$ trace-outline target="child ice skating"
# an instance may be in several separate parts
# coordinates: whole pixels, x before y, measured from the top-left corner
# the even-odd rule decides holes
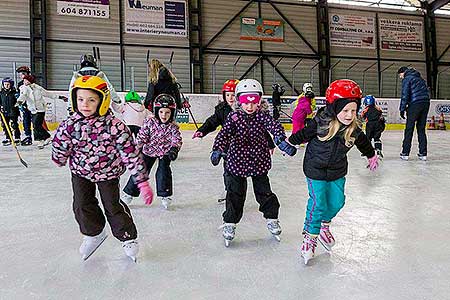
[[[235,101],[235,88],[239,81],[232,79],[233,80],[228,80],[223,84],[222,91],[223,102],[221,102],[215,107],[215,111],[194,134],[192,138],[200,138],[205,136],[210,133],[215,131],[219,126],[223,127],[228,116],[232,112]],[[218,200],[219,203],[224,203],[226,197],[227,183],[227,178],[226,174],[225,161],[224,163],[224,185],[225,189],[222,195]],[[269,142],[269,148],[274,150],[275,146],[272,139],[266,131],[266,136]]]
[[[60,124],[52,143],[52,160],[59,166],[63,166],[69,161],[73,193],[73,210],[81,232],[84,237],[79,250],[83,260],[88,259],[107,237],[105,226],[105,216],[111,227],[113,235],[121,242],[126,255],[136,261],[136,256],[138,252],[137,231],[129,209],[126,204],[120,201],[119,182],[120,177],[125,171],[125,166],[129,169],[147,204],[152,202],[153,193],[147,181],[148,177],[143,160],[126,125],[116,118],[109,109],[111,100],[107,84],[101,77],[91,76],[82,76],[75,81],[72,90],[71,98],[73,114]],[[101,211],[96,198],[96,185],[99,191],[105,214]]]
[[[367,95],[364,100],[365,107],[361,114],[362,119],[366,121],[366,135],[369,140],[370,141],[374,140],[374,147],[377,153],[381,157],[383,157],[382,151],[382,147],[381,136],[385,128],[385,120],[383,116],[382,111],[380,107],[376,105],[376,101],[375,97],[371,95]]]
[[[350,80],[338,80],[331,83],[326,92],[326,107],[319,110],[313,120],[309,122],[307,127],[290,136],[288,140],[290,144],[297,145],[308,141],[302,167],[308,183],[309,197],[303,230],[304,238],[301,248],[301,254],[306,264],[313,258],[318,239],[325,249],[330,251],[336,241],[330,231],[330,223],[344,205],[345,201],[344,188],[348,169],[347,152],[355,145],[362,154],[368,158],[368,167],[373,172],[378,166],[378,158],[370,142],[362,131],[356,115],[360,105],[362,93],[358,85]]]
[[[59,96],[49,92],[39,85],[35,83],[35,77],[32,75],[25,75],[23,78],[23,85],[20,86],[20,95],[17,101],[19,105],[26,104],[28,110],[31,112],[32,116],[33,130],[34,140],[38,142],[38,148],[42,149],[51,142],[51,135],[43,126],[45,119],[45,114],[47,105],[44,97],[55,99],[67,100],[66,96]]]
[[[146,109],[141,101],[141,97],[134,91],[129,91],[125,97],[125,103],[123,103],[117,108],[118,112],[122,114],[123,121],[128,127],[132,133],[135,139],[146,117],[150,115],[150,112]]]
[[[182,144],[181,134],[178,126],[175,122],[176,110],[175,98],[167,94],[161,94],[155,98],[153,109],[155,116],[150,116],[145,119],[144,124],[137,135],[136,142],[139,149],[142,149],[143,157],[148,174],[154,164],[158,159],[158,167],[156,173],[157,196],[159,197],[164,208],[168,210],[172,200],[173,191],[172,174],[170,166],[171,161],[176,160]],[[136,185],[136,179],[131,175],[127,184],[123,190],[122,200],[129,204],[134,197],[138,197],[140,192]]]
[[[311,118],[314,110],[315,106],[313,107],[312,103],[313,103],[315,95],[312,91],[312,85],[310,88],[309,86],[306,88],[304,88],[304,93],[299,96],[297,101],[298,101],[297,105],[294,111],[292,116],[292,120],[293,128],[292,133],[295,133],[300,130],[304,128],[306,123],[307,118]]]
[[[237,100],[234,105],[234,111],[230,113],[223,127],[218,134],[215,140],[211,157],[211,161],[214,166],[219,164],[221,157],[226,157],[225,167],[227,174],[226,210],[223,214],[223,236],[225,240],[225,245],[229,246],[235,235],[236,225],[242,217],[247,188],[247,178],[251,176],[256,200],[260,206],[259,210],[263,213],[264,217],[267,221],[267,229],[279,240],[281,229],[278,218],[279,209],[280,205],[276,195],[272,192],[269,181],[268,174],[271,167],[271,156],[269,150],[269,144],[265,134],[268,130],[274,137],[275,142],[281,150],[292,156],[297,150],[285,141],[286,136],[283,128],[279,122],[274,120],[266,111],[268,107],[267,103],[262,102],[263,89],[258,81],[251,79],[246,79],[239,82],[236,87],[236,96]]]
[[[3,119],[1,121],[3,130],[5,134],[5,139],[1,142],[5,146],[9,146],[12,142],[7,132],[6,126],[10,126],[14,134],[14,142],[19,145],[21,135],[18,122],[18,118],[20,114],[19,109],[16,104],[17,102],[16,94],[17,92],[14,86],[14,81],[10,78],[4,78],[2,81],[2,85],[0,93],[0,109],[3,114],[5,118],[6,124],[4,124]]]

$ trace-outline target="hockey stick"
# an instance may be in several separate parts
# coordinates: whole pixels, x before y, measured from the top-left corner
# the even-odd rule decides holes
[[[280,112],[290,119],[291,119],[292,122],[292,117],[288,115],[288,114],[281,110],[278,111]]]
[[[199,127],[196,121],[190,108],[191,107],[187,107],[189,113],[192,119],[197,130],[199,129]],[[182,102],[187,102],[189,103],[186,99],[183,93],[180,90],[181,97],[182,97],[184,101]],[[178,85],[179,90],[183,88],[182,87],[181,84],[177,82],[177,87]]]
[[[12,136],[11,130],[9,125],[6,121],[4,114],[1,111],[0,113],[2,121],[3,119],[3,123],[5,126],[7,128],[3,130],[6,130],[14,148],[15,148],[17,155],[21,163],[27,168],[28,168],[28,164],[23,160],[18,150],[14,140]]]

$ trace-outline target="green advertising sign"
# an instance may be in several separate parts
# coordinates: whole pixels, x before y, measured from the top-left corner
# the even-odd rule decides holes
[[[240,40],[256,40],[265,41],[284,42],[284,22],[277,20],[265,20],[261,18],[255,18],[241,17],[241,29]]]

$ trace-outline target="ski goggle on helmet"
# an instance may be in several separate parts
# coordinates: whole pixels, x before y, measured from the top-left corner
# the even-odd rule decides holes
[[[76,79],[72,87],[71,96],[72,111],[77,111],[77,89],[86,89],[91,90],[98,94],[100,99],[100,103],[97,109],[97,113],[101,116],[105,115],[110,107],[111,99],[110,92],[107,85],[106,81],[101,78],[97,76],[83,76]]]
[[[237,99],[240,104],[247,104],[251,103],[260,104],[263,93],[263,89],[261,85],[257,80],[253,79],[244,79],[238,83],[236,87],[235,94]]]

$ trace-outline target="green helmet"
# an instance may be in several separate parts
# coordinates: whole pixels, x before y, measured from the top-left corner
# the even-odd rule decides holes
[[[134,91],[131,91],[127,93],[125,97],[125,102],[136,102],[140,103],[141,102],[141,98],[138,93]]]

